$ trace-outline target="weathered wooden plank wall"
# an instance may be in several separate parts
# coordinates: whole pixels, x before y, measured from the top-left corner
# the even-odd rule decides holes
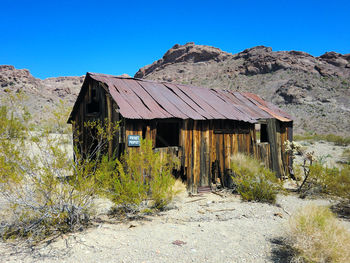
[[[249,154],[254,154],[255,145],[254,144],[253,132],[254,126],[244,123],[228,120],[195,121],[191,120],[184,120],[180,130],[181,146],[183,151],[182,162],[187,180],[189,190],[195,192],[198,186],[208,186],[220,179],[221,183],[225,185],[228,183],[227,172],[231,167],[231,156],[239,151]]]
[[[99,86],[99,83],[95,81],[91,81],[88,85],[88,87],[79,106],[78,113],[74,116],[73,121],[74,140],[73,141],[74,146],[78,148],[81,153],[88,153],[91,147],[92,139],[89,135],[88,129],[84,124],[89,121],[98,120],[102,122],[109,116],[108,111],[108,107],[105,106],[107,101],[106,94],[105,90]],[[92,98],[92,89],[95,89],[97,94],[99,105],[99,111],[93,114],[87,114],[87,105],[91,102]],[[113,105],[110,103],[111,107]]]

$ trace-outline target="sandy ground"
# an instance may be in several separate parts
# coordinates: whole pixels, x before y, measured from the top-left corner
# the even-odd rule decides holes
[[[60,236],[50,244],[44,244],[32,251],[24,250],[19,246],[17,250],[8,244],[0,243],[1,262],[143,262],[288,262],[288,255],[282,252],[281,239],[287,233],[289,216],[299,208],[308,204],[313,203],[320,205],[331,205],[330,201],[321,199],[309,200],[301,199],[293,195],[284,196],[280,194],[276,205],[242,202],[238,196],[229,194],[227,197],[223,197],[210,193],[194,197],[187,197],[185,193],[175,199],[172,205],[173,208],[158,215],[148,216],[138,220],[122,222],[116,222],[104,215],[98,217],[93,226],[82,232]],[[350,230],[350,222],[344,222],[345,226]]]
[[[277,205],[241,202],[239,196],[228,194],[224,197],[210,193],[194,197],[189,197],[184,193],[174,199],[170,210],[136,220],[121,222],[109,218],[103,213],[98,216],[91,227],[81,232],[61,236],[48,243],[44,243],[33,250],[29,250],[20,245],[15,247],[8,243],[0,243],[0,262],[132,262],[289,262],[288,252],[284,251],[282,239],[288,230],[288,218],[299,208],[312,203],[320,205],[332,205],[332,201],[323,199],[308,200],[299,198],[293,194],[278,196]],[[314,149],[318,156],[330,154],[327,160],[336,163],[343,150],[328,143],[317,142],[308,146],[310,151]],[[108,207],[102,201],[99,211],[106,212]],[[350,230],[350,221],[343,221],[344,225]]]

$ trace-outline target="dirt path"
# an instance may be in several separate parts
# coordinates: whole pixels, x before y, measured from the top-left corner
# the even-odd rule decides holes
[[[330,205],[330,200],[303,200],[291,195],[278,197],[278,203],[281,207],[266,204],[241,202],[238,196],[231,195],[225,198],[212,194],[206,194],[200,197],[188,197],[184,195],[176,198],[171,210],[164,212],[157,216],[149,216],[142,220],[132,221],[125,223],[113,223],[102,222],[80,233],[70,234],[59,238],[49,245],[31,252],[20,252],[13,254],[15,250],[0,242],[0,262],[152,262],[287,262],[284,254],[280,255],[279,246],[279,240],[285,233],[289,216],[298,208],[311,203]],[[346,225],[350,230],[350,225],[347,221]]]

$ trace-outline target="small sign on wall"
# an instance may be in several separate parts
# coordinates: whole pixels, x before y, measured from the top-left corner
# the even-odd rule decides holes
[[[138,135],[128,135],[128,146],[131,147],[139,147],[140,145],[140,136]]]

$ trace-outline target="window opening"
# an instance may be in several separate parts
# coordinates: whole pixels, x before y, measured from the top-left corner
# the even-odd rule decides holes
[[[179,123],[175,122],[158,122],[157,125],[156,147],[156,148],[172,146],[179,146]]]
[[[268,142],[267,129],[267,124],[255,124],[256,136],[257,143],[258,142],[262,143],[264,142]]]
[[[92,89],[91,94],[91,99],[90,103],[87,104],[87,113],[89,114],[98,113],[100,111],[99,108],[99,102],[96,89]]]

